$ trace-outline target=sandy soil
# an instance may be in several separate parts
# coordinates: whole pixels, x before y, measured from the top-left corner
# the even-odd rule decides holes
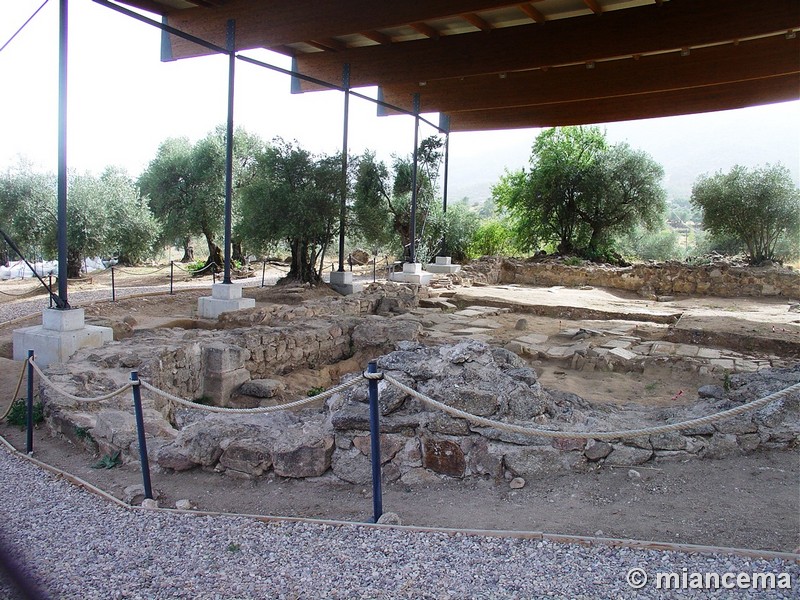
[[[409,486],[399,483],[384,487],[384,510],[396,512],[407,525],[530,531],[790,551],[800,547],[800,454],[796,451],[758,453],[728,459],[655,464],[629,468],[601,468],[588,474],[559,476],[528,482],[522,490],[511,490],[505,481],[468,481]],[[345,484],[331,476],[308,481],[284,480],[271,475],[256,481],[235,480],[212,472],[162,473],[154,470],[152,478],[161,506],[173,506],[178,499],[188,499],[201,510],[367,521],[371,518],[371,491],[367,488]],[[597,402],[640,403],[659,407],[672,402],[688,402],[687,395],[672,399],[679,389],[693,390],[701,385],[720,381],[690,373],[654,370],[639,374],[575,372],[555,363],[535,362],[544,386],[570,391]],[[40,429],[35,436],[35,457],[82,478],[121,498],[125,487],[141,482],[141,475],[135,463],[108,470],[91,469],[96,458]],[[171,296],[148,297],[95,304],[86,315],[114,321],[133,315],[139,328],[159,326],[172,320],[191,318],[201,291],[187,291]],[[514,323],[524,316],[529,322],[529,330],[546,333],[566,327],[597,326],[597,320],[538,316],[528,311],[510,313],[502,317],[504,326],[494,333],[499,344],[514,335]],[[332,294],[324,287],[299,293],[273,288],[244,290],[259,302],[295,303],[306,297]],[[777,318],[785,329],[795,324],[770,303],[749,302],[745,318],[769,330]],[[0,357],[0,405],[4,410],[16,387],[22,364]],[[643,332],[655,339],[667,334],[667,325],[637,319],[637,335]],[[2,423],[0,433],[18,448],[24,448],[24,432]],[[680,311],[707,309],[710,299],[681,299]],[[9,357],[11,327],[0,326],[0,354]],[[730,304],[721,308],[726,317],[737,318]],[[659,307],[659,311],[676,311],[676,306]],[[603,303],[595,293],[591,307]]]

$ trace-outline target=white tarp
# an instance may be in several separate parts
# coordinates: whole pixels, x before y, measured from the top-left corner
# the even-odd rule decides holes
[[[33,273],[22,260],[10,262],[8,266],[0,266],[0,280],[17,279],[27,279],[35,277]],[[58,267],[57,261],[32,262],[32,266],[41,277],[46,277],[51,274],[57,275]],[[93,258],[87,258],[82,261],[82,272],[86,273],[107,268],[100,257]],[[106,261],[114,264],[117,261]]]

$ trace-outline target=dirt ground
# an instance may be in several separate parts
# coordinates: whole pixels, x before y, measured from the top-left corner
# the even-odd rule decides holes
[[[398,513],[405,525],[478,529],[517,530],[784,551],[793,551],[800,546],[800,453],[796,450],[763,452],[724,459],[656,463],[633,467],[601,468],[586,474],[568,474],[527,482],[523,489],[514,490],[504,481],[456,481],[410,486],[400,483],[383,486],[383,510]],[[313,480],[297,481],[268,476],[254,481],[238,480],[211,472],[163,473],[154,468],[152,478],[161,506],[173,507],[178,499],[187,499],[199,510],[359,521],[370,521],[372,509],[371,489],[343,483],[331,475]],[[693,372],[654,368],[639,374],[573,371],[555,362],[533,361],[544,386],[574,392],[592,401],[655,406],[691,401],[691,393],[672,399],[681,388],[692,392],[705,383],[720,383],[719,376],[701,376]],[[800,327],[794,322],[800,315],[785,317],[786,303],[765,301],[681,298],[678,306],[659,306],[652,309],[691,314],[695,330],[703,312],[716,310],[757,335],[768,335],[778,321],[778,335],[800,335]],[[35,435],[35,457],[75,475],[123,499],[125,487],[142,482],[137,463],[132,463],[110,470],[90,468],[98,459],[41,429]],[[178,319],[192,319],[199,295],[207,295],[207,289],[93,304],[87,307],[87,320],[97,318],[115,321],[133,315],[137,329],[161,326]],[[513,329],[519,318],[526,318],[529,332],[549,333],[564,328],[609,326],[626,319],[601,320],[580,318],[580,311],[570,310],[568,316],[542,316],[530,308],[535,303],[528,299],[528,307],[510,305],[513,311],[498,318],[503,326],[493,332],[493,342],[503,343],[519,332]],[[0,406],[4,411],[19,380],[22,363],[10,361],[11,330],[28,323],[0,326]],[[298,303],[305,298],[334,294],[325,287],[300,291],[269,287],[248,289],[243,293],[262,302]],[[637,334],[656,340],[668,334],[668,326],[636,316]],[[17,448],[24,448],[24,433],[3,423],[0,433]],[[491,289],[471,288],[476,305]],[[597,307],[603,296],[594,293],[591,307]],[[705,327],[714,328],[713,316],[709,312]],[[791,353],[784,360],[794,362],[798,356]],[[126,285],[137,283],[131,276]]]

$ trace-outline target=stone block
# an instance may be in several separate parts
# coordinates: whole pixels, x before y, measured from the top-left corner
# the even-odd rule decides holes
[[[54,331],[46,329],[42,326],[35,326],[18,329],[13,331],[13,354],[14,360],[27,360],[28,350],[33,350],[37,364],[42,367],[55,363],[65,362],[76,352],[80,349],[89,348],[98,348],[109,342],[113,341],[113,330],[109,327],[86,325],[82,328],[77,330]]]
[[[222,300],[233,300],[242,298],[242,286],[238,284],[231,284],[217,283],[212,285],[212,298]]]
[[[211,297],[202,297],[198,299],[198,314],[201,318],[210,319],[216,319],[223,313],[247,309],[255,307],[255,299],[250,298],[222,299]]]
[[[463,477],[466,469],[466,462],[464,454],[460,447],[456,442],[448,440],[440,440],[429,438],[425,438],[422,443],[423,461],[423,466],[427,469],[452,477]]]
[[[635,353],[625,349],[617,347],[609,350],[608,355],[621,359],[624,361],[629,361],[633,360],[638,357]]]
[[[85,326],[85,316],[84,309],[75,309],[63,310],[47,308],[43,310],[42,317],[42,328],[46,330],[59,332],[80,330]]]
[[[249,357],[249,351],[238,346],[219,343],[213,343],[206,346],[203,350],[203,361],[207,372],[214,373],[222,373],[242,368]]]
[[[244,368],[238,369],[221,373],[208,373],[203,383],[203,394],[211,398],[216,406],[230,406],[230,400],[233,393],[244,383],[250,379],[250,373]]]

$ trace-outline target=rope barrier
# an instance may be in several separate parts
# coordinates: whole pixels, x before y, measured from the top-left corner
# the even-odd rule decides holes
[[[18,293],[12,293],[0,291],[0,294],[11,297],[20,297],[24,296],[29,295],[34,291],[41,290],[40,286],[36,285],[28,290]]]
[[[289,409],[294,408],[325,399],[353,386],[361,381],[357,378],[334,387],[319,394],[284,404],[268,407],[244,408],[239,409],[235,408],[220,407],[204,405],[189,401],[159,389],[142,380],[141,384],[143,388],[152,392],[168,400],[185,407],[212,413],[247,414],[256,414],[276,412]]]
[[[599,432],[566,432],[521,426],[480,417],[445,404],[418,392],[388,375],[384,374],[382,378],[399,389],[432,407],[443,411],[455,417],[467,420],[477,425],[528,436],[567,439],[596,439],[601,440],[633,438],[678,431],[712,423],[737,416],[741,414],[759,409],[800,389],[800,382],[796,384],[752,402],[714,414],[673,424],[621,431]],[[373,374],[364,373],[366,379],[381,379]]]
[[[10,400],[9,404],[3,415],[0,417],[0,421],[4,421],[11,411],[16,400],[18,395],[27,370],[27,361],[23,363],[22,368],[15,391],[13,395]]]
[[[147,273],[138,273],[132,272],[115,266],[117,272],[129,275],[136,276],[148,276],[159,272],[169,267],[169,265],[165,265]]]
[[[59,387],[51,380],[47,377],[39,367],[34,360],[30,359],[30,363],[43,382],[50,387],[57,393],[75,401],[84,403],[97,402],[110,399],[124,392],[133,387],[133,384],[129,382],[116,390],[104,395],[93,397],[80,397],[72,394]]]

